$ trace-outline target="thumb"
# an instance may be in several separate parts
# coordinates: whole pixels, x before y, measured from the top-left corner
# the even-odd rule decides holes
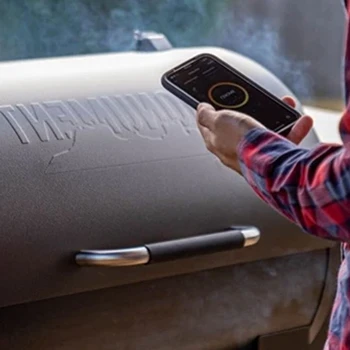
[[[206,109],[210,110],[215,111],[214,107],[211,104],[203,102],[201,103],[199,103],[197,107],[197,111],[200,111],[202,109]]]
[[[209,104],[205,103],[202,103],[198,105],[197,110],[197,121],[198,125],[208,128],[210,130],[214,129],[214,123],[216,116],[216,112],[214,108]]]

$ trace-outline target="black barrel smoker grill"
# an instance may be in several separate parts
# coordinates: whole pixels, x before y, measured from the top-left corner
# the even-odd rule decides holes
[[[174,49],[161,34],[137,32],[136,52],[6,62],[0,64],[0,304],[0,349],[111,349],[218,349],[319,349],[332,302],[339,253],[334,244],[308,236],[263,204],[241,178],[227,169],[207,152],[196,128],[193,110],[164,90],[160,84],[161,73],[182,61],[202,52],[214,53],[280,97],[293,94],[277,77],[252,60],[230,51],[215,47]],[[312,132],[304,143],[308,148],[319,141]]]

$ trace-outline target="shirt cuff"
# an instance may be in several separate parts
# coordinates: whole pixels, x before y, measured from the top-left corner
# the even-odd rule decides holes
[[[245,135],[240,141],[237,148],[237,152],[239,159],[241,162],[245,160],[246,156],[245,151],[249,148],[254,146],[254,145],[258,146],[260,145],[260,141],[265,140],[263,141],[267,140],[270,136],[272,139],[279,138],[280,138],[280,136],[269,130],[264,128],[257,127],[252,129],[248,131]]]
[[[273,133],[267,129],[259,127],[255,127],[255,128],[249,130],[240,141],[238,145],[238,154],[240,155],[242,152],[244,148],[247,143],[254,143],[259,136],[270,133]]]
[[[242,174],[250,184],[254,183],[253,177],[254,174],[258,174],[261,176],[266,176],[266,174],[269,170],[269,164],[271,160],[276,154],[277,148],[281,148],[281,142],[283,146],[282,149],[288,148],[292,147],[290,141],[275,133],[270,130],[263,128],[253,128],[247,132],[238,145],[237,152]]]

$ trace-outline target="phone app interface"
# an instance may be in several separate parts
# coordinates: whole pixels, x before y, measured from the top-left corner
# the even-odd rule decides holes
[[[289,124],[297,119],[297,114],[289,111],[281,105],[268,97],[245,80],[234,73],[210,57],[203,57],[187,65],[168,77],[171,82],[200,102],[206,102],[212,104],[216,110],[225,109],[237,110],[253,117],[269,128],[275,130]]]

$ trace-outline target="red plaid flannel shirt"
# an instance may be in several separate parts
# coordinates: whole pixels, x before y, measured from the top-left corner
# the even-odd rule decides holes
[[[244,177],[260,197],[279,212],[303,228],[306,232],[319,237],[343,242],[344,259],[339,272],[337,292],[330,323],[328,339],[325,346],[326,350],[350,350],[350,181],[350,103],[347,108],[341,120],[339,127],[343,145],[329,144],[320,144],[310,150],[298,147],[284,138],[272,132],[262,129],[254,129],[249,132],[239,146],[240,163]],[[348,102],[350,90],[350,36],[348,34],[346,44],[345,72],[346,94]],[[348,15],[350,15],[350,6],[348,6]]]

